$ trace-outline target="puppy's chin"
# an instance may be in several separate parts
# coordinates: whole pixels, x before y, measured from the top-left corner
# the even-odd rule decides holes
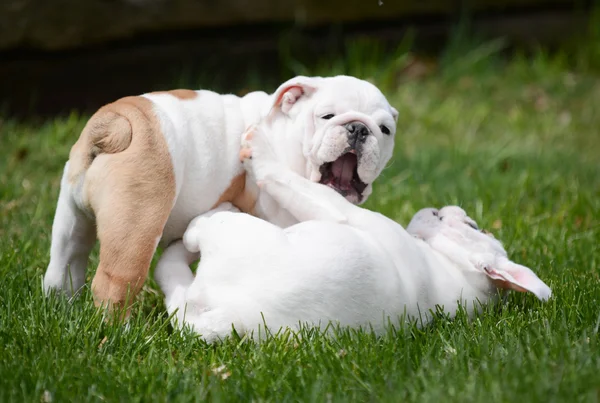
[[[362,199],[355,204],[363,204],[368,198],[371,194],[373,189],[372,188],[372,183],[369,183],[365,189],[362,194]]]

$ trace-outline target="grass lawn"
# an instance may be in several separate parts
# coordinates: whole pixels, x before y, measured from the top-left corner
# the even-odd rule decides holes
[[[378,181],[366,207],[380,211],[404,225],[420,207],[459,204],[481,225],[494,231],[514,260],[530,267],[555,291],[552,299],[543,305],[531,295],[513,293],[503,305],[491,306],[473,320],[440,318],[426,329],[408,329],[377,338],[367,333],[340,331],[335,339],[306,329],[301,340],[285,332],[259,345],[234,338],[212,347],[188,334],[173,333],[164,313],[164,305],[155,282],[149,280],[141,295],[129,330],[104,323],[93,307],[89,290],[80,299],[43,298],[40,281],[48,262],[51,225],[64,163],[88,116],[75,115],[28,124],[0,118],[0,401],[137,401],[270,400],[430,402],[539,401],[600,401],[600,272],[600,75],[560,56],[546,57],[542,51],[527,58],[514,55],[504,59],[497,55],[497,41],[466,49],[459,57],[441,57],[437,70],[424,78],[410,80],[396,74],[408,64],[405,56],[389,57],[382,63],[363,64],[369,59],[355,56],[313,69],[297,66],[299,72],[328,74],[345,72],[374,80],[400,112],[395,157]],[[95,268],[99,260],[95,249],[89,269]]]

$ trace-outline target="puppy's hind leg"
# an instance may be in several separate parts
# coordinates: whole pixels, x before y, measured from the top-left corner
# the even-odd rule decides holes
[[[114,183],[103,183],[105,198],[96,209],[97,225],[100,244],[100,262],[92,283],[92,291],[96,305],[112,308],[129,308],[146,279],[153,255],[160,239],[172,205],[174,190],[161,188],[147,177],[138,178],[129,175],[126,180],[114,181]],[[131,197],[132,190],[145,187],[141,192],[145,196]]]
[[[243,330],[241,323],[226,309],[220,308],[212,309],[206,304],[205,297],[206,293],[205,284],[200,284],[194,281],[194,276],[191,271],[189,265],[199,258],[199,253],[188,251],[181,240],[170,245],[163,253],[155,271],[155,278],[165,295],[165,302],[169,315],[173,315],[172,322],[174,328],[181,328],[188,326],[196,333],[200,334],[206,341],[210,343],[228,336],[234,326],[240,334]],[[203,270],[202,262],[198,269]]]
[[[52,290],[59,290],[70,296],[79,290],[85,284],[85,274],[90,252],[95,243],[96,237],[94,220],[86,215],[76,204],[74,192],[80,191],[68,181],[69,162],[66,163],[62,180],[58,202],[53,224],[50,257],[50,262],[44,277],[43,286],[46,293]]]
[[[156,267],[154,276],[165,296],[165,302],[169,315],[173,315],[177,309],[176,319],[183,324],[186,308],[186,292],[195,279],[190,269],[189,265],[193,262],[199,259],[199,253],[189,252],[182,243],[184,242],[180,240],[171,244],[163,253]]]
[[[225,308],[217,308],[208,310],[195,317],[186,316],[186,322],[192,329],[195,333],[200,334],[203,339],[208,343],[212,343],[216,341],[221,340],[230,335],[234,329],[241,336],[245,333],[245,329],[242,324],[233,313]]]
[[[100,248],[100,262],[92,283],[92,292],[96,305],[128,309],[126,315],[135,296],[144,284],[151,261],[176,198],[175,172],[164,131],[153,104],[148,99],[141,97],[128,97],[108,105],[100,111],[88,122],[89,130],[81,137],[82,141],[72,149],[71,156],[80,158],[81,166],[90,166],[85,173],[85,188],[89,203],[95,214]]]

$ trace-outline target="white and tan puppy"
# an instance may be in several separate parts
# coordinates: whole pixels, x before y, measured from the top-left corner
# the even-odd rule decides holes
[[[471,314],[483,302],[495,298],[497,287],[530,291],[543,300],[550,296],[550,289],[529,269],[515,264],[495,268],[493,258],[488,266],[480,265],[478,251],[498,248],[498,241],[463,223],[475,223],[458,207],[425,210],[417,214],[412,224],[416,237],[385,216],[356,206],[328,187],[309,181],[282,165],[267,143],[268,128],[261,126],[253,135],[251,171],[261,186],[261,195],[266,193],[302,223],[283,229],[251,215],[233,212],[233,206],[225,205],[192,221],[182,240],[167,248],[157,266],[155,277],[165,294],[167,307],[178,325],[187,324],[209,342],[230,334],[233,325],[239,334],[255,332],[265,323],[273,332],[282,327],[296,328],[300,322],[324,327],[331,321],[344,326],[371,326],[380,333],[389,321],[397,324],[401,315],[427,323],[438,306],[453,316],[461,302]],[[464,260],[449,256],[445,250],[427,242],[438,235],[451,237],[452,246]],[[198,250],[202,254],[195,278],[189,268]],[[446,212],[456,221],[451,224],[444,222]],[[501,244],[496,255],[507,256]],[[480,245],[473,247],[470,237],[476,237]],[[463,218],[454,215],[459,209]]]
[[[273,95],[255,91],[243,97],[204,91],[181,90],[124,98],[103,107],[90,119],[73,148],[65,168],[53,226],[49,266],[44,278],[44,288],[62,290],[69,294],[83,286],[89,253],[98,237],[100,244],[100,263],[91,286],[96,304],[110,303],[123,305],[127,298],[133,298],[144,282],[157,244],[167,245],[180,238],[191,219],[224,202],[231,202],[243,211],[253,213],[282,225],[292,224],[294,219],[280,211],[270,211],[269,200],[256,206],[257,189],[253,182],[247,181],[239,158],[241,135],[250,126],[266,116],[277,129],[276,136],[267,140],[287,169],[316,182],[328,183],[355,204],[364,201],[370,193],[372,184],[392,155],[397,114],[380,91],[370,83],[351,77],[339,76],[328,78],[297,77],[282,84]]]

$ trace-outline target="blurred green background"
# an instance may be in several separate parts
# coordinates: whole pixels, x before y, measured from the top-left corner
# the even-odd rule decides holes
[[[584,33],[594,4],[588,0],[434,0],[412,1],[388,0],[234,0],[217,2],[206,0],[5,0],[0,3],[0,104],[5,115],[25,117],[64,114],[74,110],[92,112],[100,106],[123,96],[176,87],[207,88],[223,92],[241,93],[256,88],[271,90],[280,82],[317,63],[333,63],[341,57],[351,56],[354,50],[347,44],[357,42],[377,42],[378,52],[395,52],[400,46],[422,56],[437,58],[448,45],[458,28],[468,25],[471,32],[487,39],[505,38],[504,50],[519,48],[531,50],[541,46],[555,48]],[[422,66],[418,65],[410,72],[421,72]]]
[[[300,19],[272,24],[249,22],[229,27],[177,27],[176,31],[132,32],[104,43],[80,44],[70,48],[51,47],[31,38],[0,55],[0,92],[4,109],[0,114],[0,402],[121,401],[229,401],[550,402],[598,402],[600,398],[600,41],[600,15],[590,3],[542,2],[528,6],[516,1],[505,7],[486,5],[472,12],[465,3],[444,3],[447,13],[400,14],[384,13],[358,21],[310,23]],[[489,306],[471,320],[460,314],[453,321],[440,314],[430,327],[401,329],[377,338],[368,332],[339,331],[334,338],[306,328],[299,337],[283,331],[260,346],[235,337],[211,347],[191,335],[172,332],[159,288],[150,278],[139,296],[129,328],[107,324],[93,305],[89,288],[77,300],[42,296],[41,278],[48,263],[51,227],[62,170],[71,147],[95,108],[120,96],[176,87],[207,88],[238,93],[256,89],[270,90],[293,74],[321,75],[350,74],[375,82],[400,112],[394,157],[377,181],[367,206],[405,225],[420,207],[458,204],[503,242],[512,259],[533,269],[553,290],[553,298],[544,305],[530,295],[512,292],[504,303]],[[89,264],[88,285],[99,259],[96,247]],[[131,0],[129,7],[142,7],[155,1]],[[35,6],[38,2],[11,2],[6,4]],[[104,1],[101,6],[119,5],[121,1]],[[73,22],[65,17],[64,30]]]

